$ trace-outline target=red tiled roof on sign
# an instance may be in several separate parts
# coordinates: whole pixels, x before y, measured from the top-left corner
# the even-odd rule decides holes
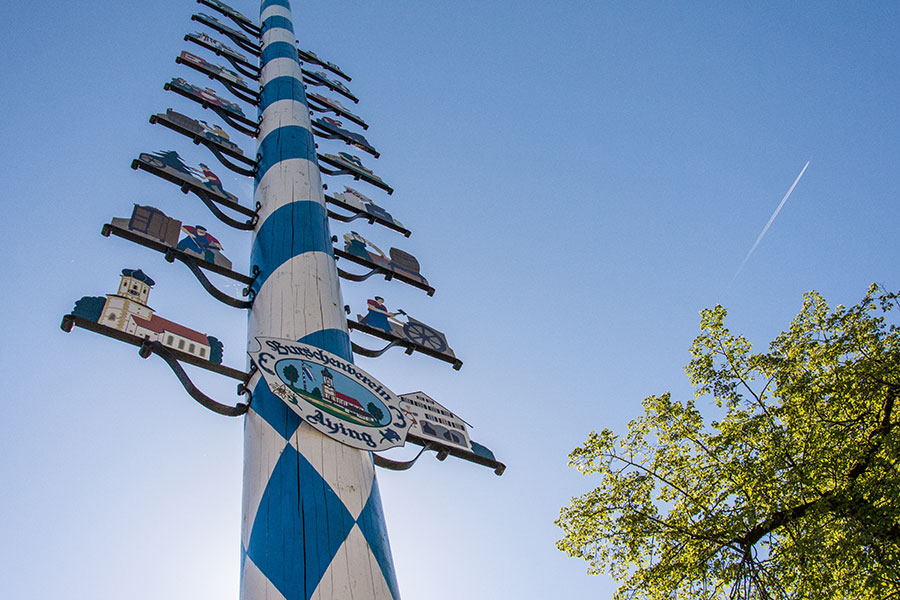
[[[137,325],[144,328],[157,333],[168,332],[185,338],[209,347],[209,341],[207,336],[184,326],[152,314],[149,320],[133,315],[132,318]]]
[[[361,404],[355,399],[342,393],[335,390],[335,393],[337,397],[343,400],[349,404],[353,405],[361,410],[364,410]]]

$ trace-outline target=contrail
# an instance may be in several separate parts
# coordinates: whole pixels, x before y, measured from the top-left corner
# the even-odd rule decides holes
[[[767,232],[805,172],[811,161],[807,161],[805,165],[778,206],[773,213],[744,259],[734,276],[732,281],[736,278]]]

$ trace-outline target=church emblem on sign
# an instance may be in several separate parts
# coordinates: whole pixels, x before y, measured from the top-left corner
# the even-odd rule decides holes
[[[374,378],[355,365],[333,354],[310,345],[278,338],[258,337],[259,350],[249,352],[251,359],[260,371],[270,391],[282,400],[305,421],[325,435],[349,446],[370,451],[379,451],[404,444],[412,422],[406,418],[399,398]]]

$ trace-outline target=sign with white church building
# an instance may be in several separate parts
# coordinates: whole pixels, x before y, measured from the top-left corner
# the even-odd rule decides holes
[[[155,282],[140,269],[122,269],[120,284],[116,293],[106,295],[105,301],[103,297],[84,297],[77,301],[72,314],[98,323],[102,325],[146,340],[157,341],[166,346],[210,362],[221,364],[223,346],[217,339],[156,315],[154,310],[148,305],[149,293]]]

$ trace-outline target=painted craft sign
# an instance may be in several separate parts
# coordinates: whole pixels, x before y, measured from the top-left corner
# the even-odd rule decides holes
[[[326,195],[326,200],[346,210],[367,215],[373,221],[377,221],[403,233],[409,238],[409,233],[401,222],[393,217],[390,213],[363,194],[352,188],[345,186],[345,191],[341,193],[330,196]]]
[[[136,162],[141,164],[131,166],[136,167],[145,165],[151,167],[150,171],[162,177],[179,185],[187,185],[209,192],[230,202],[238,204],[238,197],[224,190],[220,179],[205,164],[200,163],[198,168],[188,166],[181,158],[176,151],[161,151],[150,154],[142,152]]]
[[[323,434],[351,447],[371,451],[379,451],[403,445],[411,423],[405,416],[397,396],[374,378],[355,365],[333,354],[310,345],[278,338],[258,337],[259,350],[249,352],[251,359],[260,371],[270,391],[281,399],[297,414]]]
[[[377,246],[355,231],[343,235],[344,243],[344,250],[347,254],[373,266],[377,266],[392,272],[403,278],[409,279],[428,288],[428,282],[419,272],[420,267],[416,257],[402,250],[391,247],[388,256]]]
[[[254,42],[242,32],[232,28],[222,23],[216,18],[205,13],[200,13],[192,15],[192,19],[204,24],[218,31],[232,39],[236,43],[245,49],[258,54],[259,49],[259,45]]]
[[[152,123],[157,121],[172,129],[190,137],[198,136],[215,144],[228,153],[243,156],[243,151],[238,145],[231,141],[227,132],[218,125],[211,125],[205,121],[191,118],[170,108],[164,113],[158,113],[150,118]]]
[[[175,91],[181,95],[205,104],[219,108],[244,120],[247,119],[241,107],[237,104],[219,97],[213,88],[203,88],[194,85],[181,78],[174,78],[164,86],[166,90]]]
[[[375,186],[385,190],[389,195],[393,193],[393,189],[389,186],[371,170],[365,167],[362,163],[360,158],[346,152],[340,152],[336,155],[328,154],[318,155],[319,159],[329,165],[335,167],[340,170],[332,171],[319,167],[323,173],[333,175],[348,174],[353,176],[356,179],[360,179]]]
[[[339,139],[344,141],[348,144],[361,149],[371,154],[378,159],[380,155],[376,150],[363,135],[344,129],[341,121],[327,117],[322,117],[312,121],[312,125],[318,129],[316,133],[327,139]]]
[[[395,338],[410,343],[427,351],[431,354],[437,354],[455,360],[455,354],[448,344],[444,334],[421,322],[411,317],[404,310],[389,311],[386,307],[384,298],[377,296],[367,301],[367,315],[357,315],[357,321],[386,334],[388,338]],[[396,318],[401,315],[406,318],[405,322]]]
[[[331,90],[340,93],[355,103],[360,101],[342,82],[330,79],[326,74],[320,71],[309,71],[302,68],[302,73],[307,79],[307,83],[326,87]]]
[[[185,64],[199,71],[212,77],[217,78],[226,83],[231,84],[249,93],[254,93],[248,85],[241,75],[222,66],[211,63],[200,57],[183,50],[175,61],[180,64]]]
[[[416,392],[400,395],[407,416],[413,423],[408,435],[420,437],[425,440],[434,441],[444,445],[456,447],[490,461],[496,461],[496,457],[490,449],[470,439],[465,421],[423,392]]]
[[[408,418],[413,422],[410,433],[427,439],[454,446],[470,451],[472,448],[465,422],[443,406],[421,391],[400,396]]]
[[[319,58],[315,52],[306,50],[298,49],[298,55],[301,60],[311,63],[320,65],[338,75],[350,81],[350,77],[345,74],[341,68],[337,65]]]
[[[250,19],[238,11],[226,4],[218,0],[202,0],[202,3],[230,17],[236,21],[255,27]]]
[[[229,59],[250,67],[254,66],[247,57],[221,42],[202,32],[194,32],[186,35],[184,39],[197,44]]]
[[[228,269],[232,268],[232,262],[222,254],[222,244],[201,225],[186,226],[179,220],[169,217],[162,211],[154,207],[135,204],[131,218],[113,218],[110,223],[113,227],[126,230],[198,258],[202,260]]]
[[[221,365],[223,344],[217,339],[158,316],[148,304],[149,294],[155,282],[140,269],[122,269],[120,285],[116,293],[100,297],[84,297],[77,301],[71,314],[140,338],[157,341],[166,347]]]
[[[355,123],[367,130],[368,126],[360,117],[354,114],[347,109],[336,99],[326,97],[314,92],[307,92],[307,100],[313,100],[314,106],[310,107],[321,112],[326,112],[330,111]],[[315,104],[321,105],[321,108],[315,106]]]

